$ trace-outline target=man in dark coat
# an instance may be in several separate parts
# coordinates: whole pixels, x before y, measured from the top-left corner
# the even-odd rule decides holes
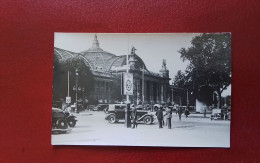
[[[187,118],[190,113],[189,112],[189,105],[187,105],[187,107],[184,112],[184,113],[186,117]]]
[[[186,117],[187,118],[189,114],[190,114],[188,109],[185,109],[185,113],[184,113]]]
[[[180,122],[181,120],[182,108],[180,107],[178,107],[178,113]]]
[[[162,127],[163,119],[163,114],[162,107],[160,107],[156,114],[159,124],[159,128],[164,128]]]
[[[132,123],[132,128],[137,128],[137,122],[136,124],[137,116],[137,109],[134,107],[132,107],[131,117]]]

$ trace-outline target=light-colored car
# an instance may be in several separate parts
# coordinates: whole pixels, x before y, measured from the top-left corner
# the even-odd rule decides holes
[[[231,118],[231,112],[227,112],[229,111],[226,109],[212,109],[211,120],[230,120]]]

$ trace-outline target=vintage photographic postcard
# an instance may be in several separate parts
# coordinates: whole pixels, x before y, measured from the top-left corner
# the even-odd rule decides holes
[[[54,33],[53,95],[52,112],[52,130],[51,141],[52,145],[87,145],[122,146],[201,147],[217,147],[230,148],[231,96],[231,33],[137,33],[122,33],[118,34],[112,33]]]

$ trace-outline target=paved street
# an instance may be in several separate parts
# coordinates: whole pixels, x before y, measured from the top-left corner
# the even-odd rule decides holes
[[[159,129],[158,123],[157,119],[152,125],[139,124],[137,129],[125,128],[123,121],[115,124],[111,124],[106,121],[104,112],[83,111],[77,116],[78,121],[75,128],[70,132],[66,134],[52,134],[52,144],[55,145],[112,145],[147,146],[172,146],[195,147],[229,147],[230,143],[230,121],[216,120],[211,121],[208,114],[206,119],[202,114],[191,114],[187,119],[183,114],[180,122],[178,116],[173,112],[172,125],[172,129],[168,129],[166,125],[163,129]]]

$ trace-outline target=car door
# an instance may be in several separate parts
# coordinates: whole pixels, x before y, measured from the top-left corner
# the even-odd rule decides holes
[[[115,108],[115,113],[116,111],[115,115],[116,113],[116,118],[119,119],[124,119],[125,115],[125,110],[126,106],[124,105],[116,105]]]

